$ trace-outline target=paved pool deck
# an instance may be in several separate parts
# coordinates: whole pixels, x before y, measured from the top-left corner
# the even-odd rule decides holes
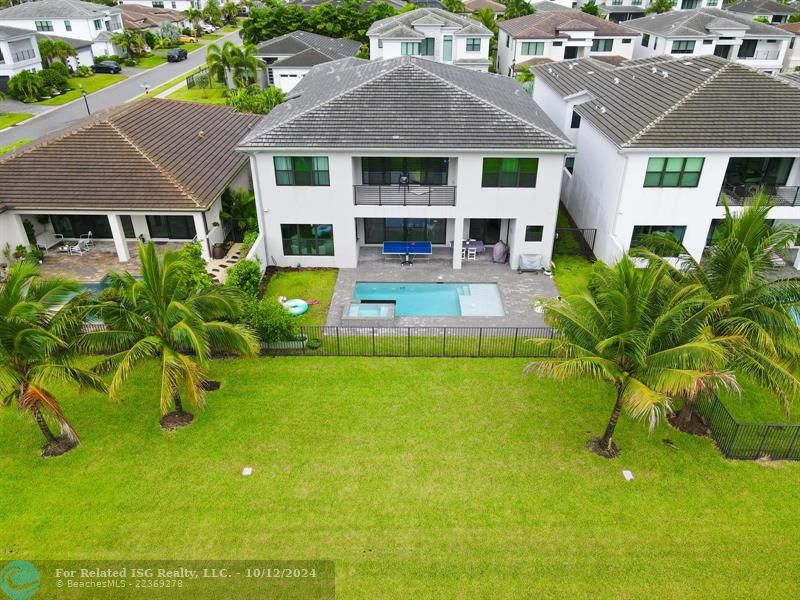
[[[497,283],[501,294],[505,315],[501,317],[395,317],[393,321],[375,320],[375,327],[537,327],[545,325],[542,314],[535,311],[530,303],[537,297],[555,297],[559,294],[552,278],[543,274],[521,273],[511,270],[508,264],[494,264],[489,256],[484,256],[475,261],[464,261],[461,270],[453,270],[448,251],[435,254],[433,258],[416,260],[412,266],[401,266],[399,257],[385,260],[374,248],[362,248],[359,264],[356,269],[340,269],[338,275],[326,324],[330,326],[347,326],[348,322],[342,320],[342,316],[353,295],[356,282],[424,282]],[[362,326],[366,323],[359,319],[358,326]]]

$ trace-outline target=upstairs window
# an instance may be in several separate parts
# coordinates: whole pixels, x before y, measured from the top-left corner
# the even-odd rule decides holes
[[[481,42],[482,42],[481,38],[467,38],[466,43],[466,51],[471,52],[479,52],[481,49]]]
[[[35,26],[36,30],[42,32],[51,32],[54,30],[52,21],[46,20],[35,20]]]
[[[164,1],[162,0],[152,0],[152,6],[155,8],[163,8],[164,6]]]
[[[573,110],[571,119],[570,128],[573,129],[578,129],[580,126],[581,121],[581,117],[578,113]]]
[[[536,56],[543,55],[544,51],[544,42],[521,42],[521,54],[524,56]]]
[[[401,55],[408,56],[415,56],[420,55],[420,42],[401,42]]]
[[[645,47],[649,46],[650,35],[647,33],[643,33],[642,36],[641,41],[641,45]]]
[[[532,188],[536,186],[538,158],[483,158],[482,187],[488,188],[507,187]]]
[[[596,39],[592,41],[591,52],[611,52],[613,48],[613,39]]]
[[[420,50],[419,54],[422,56],[434,56],[435,42],[435,38],[425,38],[420,44]]]
[[[93,22],[95,30],[101,30],[102,28],[102,20],[100,19],[95,19]]]
[[[383,41],[384,40],[380,39],[378,41],[378,47],[379,49],[383,48]]]
[[[65,20],[64,22],[64,26],[66,31],[72,31],[72,28],[71,23],[69,20]]]
[[[649,159],[643,187],[697,187],[698,185],[704,162],[704,158],[665,158],[660,157]]]
[[[676,40],[672,42],[671,54],[693,54],[695,47],[695,41],[691,40]]]
[[[275,156],[274,161],[276,180],[276,185],[281,186],[329,186],[328,157],[287,157]]]

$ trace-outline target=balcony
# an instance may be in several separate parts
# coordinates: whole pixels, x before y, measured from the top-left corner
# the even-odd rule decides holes
[[[779,51],[771,51],[757,51],[750,56],[738,56],[739,60],[759,60],[766,61],[777,60],[780,55]]]
[[[745,206],[751,203],[751,198],[759,191],[759,186],[751,185],[739,185],[735,186],[728,184],[723,184],[717,205],[721,207],[723,199],[727,199],[729,206]],[[768,186],[761,186],[768,195],[775,206],[800,206],[800,186]]]
[[[19,51],[13,53],[14,62],[21,62],[27,60],[36,59],[36,54],[33,49],[27,49]]]
[[[442,186],[416,185],[354,185],[354,204],[358,206],[455,206],[456,198],[456,186]]]

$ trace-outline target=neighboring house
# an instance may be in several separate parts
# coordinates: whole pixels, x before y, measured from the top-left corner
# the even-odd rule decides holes
[[[502,16],[506,10],[506,6],[502,3],[491,0],[464,0],[464,4],[467,14],[471,14],[477,11],[488,8],[494,12],[496,18]]]
[[[6,26],[38,32],[48,36],[51,35],[89,42],[94,56],[115,54],[116,50],[111,40],[114,34],[123,30],[121,9],[78,0],[39,0],[34,2],[28,2],[0,10],[0,26]]]
[[[277,106],[239,145],[250,156],[264,247],[259,250],[275,265],[356,268],[362,247],[371,246],[370,252],[379,253],[383,241],[430,241],[437,251],[451,255],[453,268],[460,268],[462,240],[472,238],[491,246],[501,240],[509,245],[511,268],[516,268],[520,254],[538,254],[548,261],[551,256],[565,155],[573,153],[573,146],[513,79],[469,70],[417,57],[400,57],[371,62],[350,58],[315,67],[295,90],[292,101]]]
[[[359,52],[361,44],[357,41],[339,38],[332,38],[303,31],[294,31],[269,40],[260,44],[255,55],[267,64],[266,75],[266,84],[275,86],[286,92],[292,90],[314,66],[342,58],[353,57]]]
[[[4,91],[10,78],[22,71],[36,71],[41,70],[42,66],[35,34],[27,30],[9,27],[0,26],[0,91]]]
[[[800,88],[800,72],[792,72],[790,73],[783,73],[777,76],[778,78],[795,87]]]
[[[498,55],[497,72],[511,77],[518,69],[545,63],[589,56],[610,58],[614,62],[632,58],[635,45],[639,44],[639,33],[622,25],[604,20],[574,9],[564,9],[555,11],[539,13],[499,22]]]
[[[329,3],[335,7],[339,7],[345,0],[288,0],[287,3],[300,6],[306,10],[308,10],[324,3]],[[366,0],[362,3],[365,7],[382,2],[385,2],[389,4],[398,11],[406,9],[409,4],[404,0]]]
[[[89,66],[94,64],[95,55],[93,51],[93,45],[91,41],[50,34],[35,33],[37,40],[46,39],[63,41],[70,45],[75,50],[76,56],[66,58],[66,64],[74,71],[78,66],[85,65]]]
[[[675,0],[675,5],[673,8],[674,11],[681,11],[708,8],[719,8],[724,4],[724,0]]]
[[[773,26],[755,21],[749,17],[718,9],[706,8],[692,11],[670,12],[628,21],[625,25],[642,32],[641,42],[635,46],[634,58],[663,55],[696,56],[713,55],[741,63],[763,72],[773,74],[781,71],[792,34]]]
[[[601,0],[597,2],[599,9],[601,15],[610,21],[621,23],[626,21],[644,16],[646,8],[651,4],[651,0]],[[585,0],[582,0],[581,5],[586,4]]]
[[[800,21],[793,23],[788,23],[777,25],[777,27],[793,36],[790,41],[788,49],[785,55],[784,64],[784,69],[790,71],[800,68]]]
[[[791,15],[798,14],[799,10],[776,0],[742,0],[733,4],[726,4],[723,9],[745,16],[752,18],[764,18],[772,24],[777,24],[786,23]]]
[[[723,199],[738,211],[762,185],[777,204],[770,212],[773,219],[800,225],[800,90],[742,65],[712,56],[700,56],[690,59],[662,57],[635,60],[615,69],[591,59],[536,67],[534,98],[556,124],[565,128],[578,148],[571,175],[565,181],[563,199],[578,227],[598,229],[594,250],[598,258],[612,263],[635,244],[640,235],[655,232],[670,232],[683,242],[693,257],[698,260],[724,213]]]
[[[207,0],[119,0],[118,4],[121,6],[131,5],[161,9],[164,8],[174,10],[181,12],[185,11],[191,8],[201,10],[208,4]]]
[[[149,99],[122,105],[103,114],[97,114],[58,133],[21,149],[0,162],[0,228],[11,247],[27,243],[22,220],[29,219],[43,238],[58,234],[75,239],[91,231],[95,239],[113,239],[120,262],[129,260],[127,242],[141,237],[158,241],[181,240],[200,240],[206,257],[212,243],[224,241],[225,230],[213,224],[220,221],[221,195],[226,188],[251,188],[247,158],[235,150],[237,142],[259,121],[259,116],[239,113],[226,106]]]
[[[155,34],[159,33],[161,24],[166,22],[174,25],[180,30],[189,27],[190,23],[184,14],[176,10],[165,8],[154,8],[148,5],[145,6],[131,3],[126,3],[120,6],[122,13],[123,25],[126,30],[136,31],[140,32],[149,31]]]
[[[493,33],[478,21],[470,17],[435,8],[418,8],[414,10],[374,22],[367,32],[370,42],[370,60],[394,58],[400,56],[417,56],[478,71],[487,71],[490,65],[489,48]]]

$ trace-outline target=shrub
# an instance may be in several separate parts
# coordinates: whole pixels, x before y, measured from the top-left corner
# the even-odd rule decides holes
[[[156,48],[158,41],[158,36],[150,30],[146,30],[143,35],[145,42],[150,49]]]
[[[248,231],[244,234],[241,249],[241,255],[245,257],[252,247],[258,237],[259,233],[258,231]]]
[[[243,259],[234,265],[228,272],[227,280],[225,285],[235,287],[253,298],[258,298],[262,276],[261,268],[258,261]]]
[[[54,61],[48,68],[59,73],[65,78],[68,78],[70,75],[69,69],[65,63],[58,61]]]
[[[75,73],[75,76],[81,78],[91,77],[94,74],[90,66],[83,65],[78,67]]]
[[[206,263],[202,255],[202,248],[199,242],[185,243],[183,247],[179,252],[180,257],[184,265],[184,272],[183,283],[189,290],[198,287],[204,288],[213,285],[213,280],[206,270]]]
[[[238,88],[229,92],[226,102],[227,105],[233,106],[236,111],[260,114],[267,114],[276,106],[285,101],[285,94],[277,87],[269,87],[265,89],[261,89],[258,85],[254,84],[244,88]]]
[[[9,95],[18,100],[25,102],[34,102],[42,95],[43,85],[42,79],[38,73],[26,71],[22,71],[8,80],[7,86]]]
[[[29,219],[23,219],[23,225],[28,241],[31,245],[36,245],[37,237],[35,231],[35,227]]]
[[[253,299],[246,303],[243,312],[242,319],[245,324],[252,328],[263,342],[270,343],[297,340],[299,333],[296,319],[282,307],[275,298],[265,298],[260,301]]]
[[[198,74],[193,77],[194,83],[196,87],[201,88],[210,88],[210,78],[205,74]]]
[[[97,64],[106,61],[121,62],[121,58],[116,55],[101,55],[94,58],[94,63]]]
[[[67,77],[52,67],[41,70],[39,74],[43,87],[48,90],[54,89],[61,91],[68,89],[68,81]]]

